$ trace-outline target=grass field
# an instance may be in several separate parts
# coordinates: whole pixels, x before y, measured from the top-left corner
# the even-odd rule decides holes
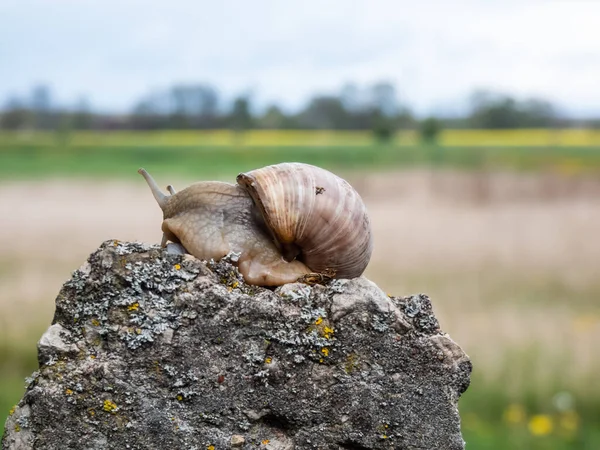
[[[36,176],[62,176],[85,175],[103,177],[120,177],[134,173],[141,164],[153,172],[186,172],[191,176],[225,174],[283,161],[305,161],[331,168],[354,170],[382,170],[387,168],[428,166],[477,169],[546,170],[569,175],[600,171],[600,131],[578,130],[533,130],[501,131],[450,130],[440,136],[440,145],[423,146],[419,144],[414,133],[399,134],[387,145],[377,145],[368,132],[252,131],[239,135],[226,131],[186,132],[133,132],[99,133],[81,132],[64,135],[56,133],[28,134],[0,133],[0,177],[5,178]]]
[[[471,385],[459,403],[467,449],[600,449],[600,396],[598,347],[600,343],[600,262],[600,144],[578,145],[569,133],[562,135],[563,144],[535,144],[549,136],[531,131],[495,134],[466,134],[451,146],[422,147],[402,136],[389,145],[375,145],[367,133],[254,134],[233,142],[226,132],[217,132],[209,143],[203,133],[163,133],[161,140],[154,134],[74,134],[61,142],[56,135],[0,135],[0,205],[3,211],[0,232],[0,393],[0,422],[23,393],[23,379],[37,367],[35,344],[52,319],[55,298],[61,285],[102,241],[112,238],[159,242],[160,213],[136,169],[142,165],[154,173],[161,186],[172,182],[178,189],[197,179],[217,178],[232,180],[239,171],[280,161],[297,160],[319,164],[342,173],[357,187],[369,208],[375,232],[375,251],[366,275],[394,296],[422,292],[430,295],[442,326],[467,352],[475,365]],[[461,134],[449,134],[442,141],[451,143]],[[497,144],[512,135],[512,144]],[[592,140],[597,133],[581,134]]]

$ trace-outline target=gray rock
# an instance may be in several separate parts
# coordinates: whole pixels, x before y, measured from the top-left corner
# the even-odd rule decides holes
[[[107,241],[76,271],[57,296],[53,323],[38,344],[40,367],[27,381],[26,393],[6,422],[2,449],[316,449],[464,449],[457,403],[469,384],[471,363],[461,348],[440,330],[428,296],[389,297],[368,279],[336,280],[325,285],[290,284],[273,290],[245,285],[231,260],[202,262],[192,257],[141,244]]]

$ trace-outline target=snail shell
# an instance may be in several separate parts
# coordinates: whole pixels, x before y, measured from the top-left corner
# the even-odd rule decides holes
[[[314,272],[324,272],[333,271],[336,278],[352,278],[360,276],[368,265],[373,249],[373,241],[370,220],[365,206],[360,196],[350,184],[343,179],[324,169],[304,163],[282,163],[239,174],[236,181],[247,190],[262,215],[264,221],[286,260],[299,259]]]

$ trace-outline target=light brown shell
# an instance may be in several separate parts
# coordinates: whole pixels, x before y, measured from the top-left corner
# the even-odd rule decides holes
[[[324,169],[303,163],[282,163],[239,174],[237,178],[237,183],[246,188],[260,211],[267,226],[287,259],[292,259],[299,252],[298,258],[315,272],[325,272],[333,270],[336,278],[352,278],[360,276],[368,265],[372,253],[373,243],[371,227],[366,207],[358,193],[347,181]]]

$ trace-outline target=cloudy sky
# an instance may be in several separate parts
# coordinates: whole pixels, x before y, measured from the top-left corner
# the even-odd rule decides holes
[[[461,111],[469,94],[478,87],[498,90],[521,97],[536,96],[547,98],[572,115],[600,114],[600,1],[504,1],[298,0],[171,0],[167,1],[109,0],[0,0],[0,105],[11,96],[26,96],[35,83],[49,83],[58,102],[72,103],[86,95],[94,106],[105,110],[126,111],[141,96],[154,89],[166,88],[174,83],[208,82],[214,84],[225,98],[250,90],[258,106],[276,102],[289,109],[299,108],[313,93],[337,93],[343,84],[351,81],[363,86],[383,79],[395,84],[400,99],[419,114],[441,111],[448,113]]]

